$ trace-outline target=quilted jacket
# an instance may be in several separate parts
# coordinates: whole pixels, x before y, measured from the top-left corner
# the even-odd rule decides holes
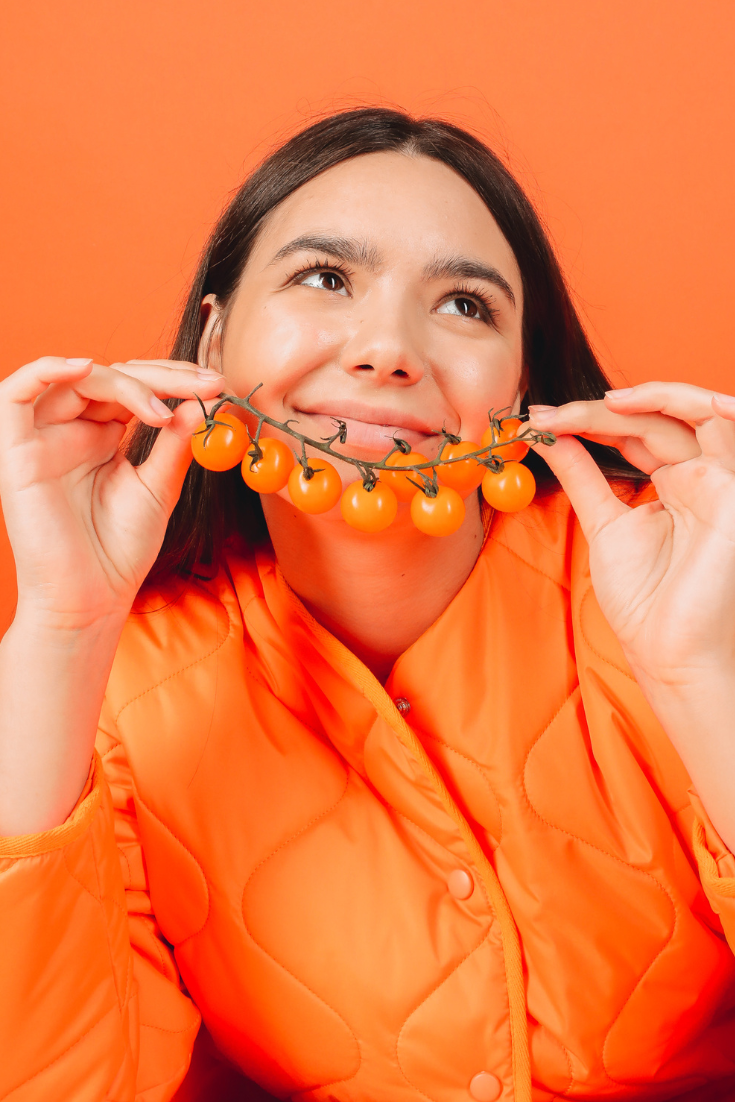
[[[564,496],[558,493],[513,516],[495,516],[474,571],[443,615],[399,658],[384,687],[351,652],[312,619],[282,578],[271,552],[234,554],[217,578],[152,593],[128,620],[109,683],[89,785],[67,822],[44,834],[0,840],[0,1099],[122,1102],[224,1097],[186,1074],[201,1019],[219,1056],[276,1097],[315,1102],[547,1102],[553,1099],[722,1101],[735,1098],[735,863],[709,822],[676,753],[643,698],[591,589],[585,543]]]

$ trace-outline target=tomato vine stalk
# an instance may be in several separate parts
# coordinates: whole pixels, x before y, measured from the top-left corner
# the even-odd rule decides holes
[[[306,446],[354,466],[359,470],[365,490],[372,490],[376,483],[378,471],[414,473],[422,482],[408,479],[429,497],[434,497],[438,490],[437,467],[474,459],[489,470],[499,474],[504,468],[506,461],[494,451],[519,443],[553,445],[556,441],[554,434],[528,428],[522,433],[507,440],[500,439],[503,422],[515,419],[522,421],[526,415],[510,414],[499,416],[506,411],[488,411],[489,423],[492,429],[491,442],[472,452],[447,459],[441,458],[446,445],[459,443],[461,438],[443,428],[434,434],[443,439],[437,458],[420,464],[400,465],[387,462],[397,452],[406,455],[413,450],[406,440],[393,436],[394,445],[380,461],[361,460],[334,450],[332,445],[337,442],[344,445],[347,441],[347,427],[344,421],[334,418],[336,431],[333,435],[316,440],[301,433],[291,427],[295,419],[281,422],[269,416],[252,404],[251,399],[263,384],[259,383],[243,398],[222,393],[208,414],[200,397],[196,396],[204,413],[205,422],[203,430],[205,443],[215,426],[223,423],[216,420],[216,414],[225,405],[239,406],[258,420],[254,437],[248,427],[248,433],[252,446],[247,453],[251,460],[250,469],[263,457],[259,442],[264,423],[290,436],[301,445],[301,454],[296,458],[303,470],[304,477],[308,482],[321,468],[312,466],[306,453]]]

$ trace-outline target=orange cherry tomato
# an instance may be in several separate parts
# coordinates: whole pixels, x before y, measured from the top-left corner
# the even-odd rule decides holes
[[[314,475],[308,481],[300,464],[295,465],[288,478],[288,490],[292,501],[299,510],[309,514],[320,514],[328,511],[336,505],[342,495],[342,484],[341,479],[335,467],[321,458],[313,460]]]
[[[418,490],[414,483],[421,483],[420,477],[412,472],[398,472],[380,471],[380,481],[390,487],[398,500],[402,502],[410,502]],[[419,453],[412,451],[405,455],[399,452],[394,453],[386,462],[390,466],[398,466],[417,465],[428,462],[427,457]],[[425,472],[430,475],[430,468]],[[413,483],[408,479],[414,479]]]
[[[422,491],[417,491],[411,502],[410,510],[413,523],[419,530],[428,535],[439,536],[450,535],[460,527],[465,516],[465,507],[463,499],[455,489],[441,485],[435,497],[430,497]]]
[[[437,476],[440,482],[457,491],[462,497],[466,496],[480,485],[486,468],[479,464],[475,458],[461,462],[437,466]],[[481,446],[470,441],[462,441],[457,444],[449,444],[442,449],[441,459],[453,459],[479,450]]]
[[[506,461],[519,461],[526,457],[529,449],[528,445],[523,442],[508,444],[492,452]],[[524,426],[524,422],[517,418],[510,418],[503,421],[500,431],[497,436],[498,443],[513,439]],[[494,444],[492,426],[489,426],[482,438],[482,447]]]
[[[282,441],[276,438],[260,437],[259,444],[263,454],[262,458],[253,462],[249,448],[242,461],[242,478],[249,487],[259,493],[273,493],[283,488],[287,483],[295,462],[293,451]]]
[[[488,503],[497,510],[505,512],[515,512],[527,507],[533,499],[536,488],[534,476],[528,468],[517,462],[507,462],[502,472],[495,473],[488,470],[482,480],[482,493]]]
[[[341,512],[346,523],[362,532],[373,533],[381,531],[389,526],[395,518],[398,504],[397,498],[392,489],[379,481],[368,491],[361,481],[355,481],[347,487],[341,499]]]
[[[191,447],[194,458],[205,469],[219,472],[229,470],[241,462],[249,442],[246,426],[233,413],[220,411],[215,414],[216,423],[211,432],[207,432],[206,422],[202,422],[199,427],[192,436]]]

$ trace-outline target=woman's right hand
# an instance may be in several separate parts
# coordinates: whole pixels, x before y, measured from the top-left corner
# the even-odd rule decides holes
[[[191,459],[190,436],[202,416],[194,392],[205,400],[215,398],[225,386],[223,376],[192,364],[167,360],[133,361],[108,367],[82,360],[45,357],[23,367],[0,383],[0,498],[17,569],[19,608],[52,627],[81,630],[109,619],[123,620],[162,543],[168,518],[176,502]],[[134,468],[119,449],[127,425],[133,417],[161,429],[148,460]],[[160,399],[173,397],[187,399],[172,414]]]

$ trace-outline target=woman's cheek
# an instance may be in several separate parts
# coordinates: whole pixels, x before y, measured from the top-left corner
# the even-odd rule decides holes
[[[242,320],[236,331],[228,334],[225,364],[225,375],[238,394],[243,394],[259,383],[264,383],[260,400],[281,406],[283,395],[306,374],[338,355],[341,335],[314,317],[266,306]]]
[[[488,426],[488,410],[504,410],[519,405],[520,365],[497,357],[493,362],[467,363],[453,375],[449,398],[450,402],[459,414],[462,439],[478,441]]]

